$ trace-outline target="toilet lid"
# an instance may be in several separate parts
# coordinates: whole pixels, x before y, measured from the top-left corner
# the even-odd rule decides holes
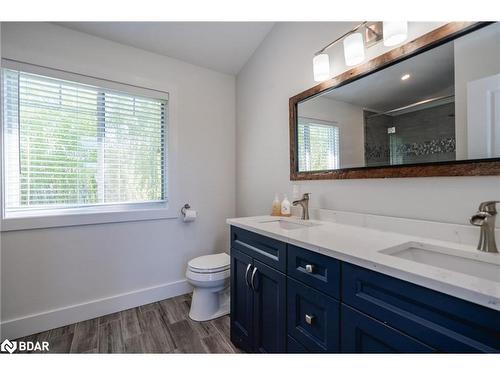
[[[228,269],[230,265],[230,258],[228,254],[224,253],[215,254],[198,257],[193,259],[188,262],[188,266],[191,270],[201,272],[208,272],[206,271],[217,272],[222,271]]]

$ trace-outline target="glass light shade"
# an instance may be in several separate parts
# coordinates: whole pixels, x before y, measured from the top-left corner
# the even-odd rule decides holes
[[[408,22],[404,21],[397,21],[395,22],[383,22],[383,42],[385,46],[393,46],[399,44],[403,42],[407,39],[408,35]]]
[[[365,58],[365,49],[363,41],[362,33],[353,33],[346,37],[343,42],[344,47],[344,51],[345,61],[347,66],[351,66],[356,65],[362,62]]]
[[[313,59],[313,69],[314,79],[317,83],[325,80],[329,78],[330,74],[330,70],[329,55],[325,53],[320,53],[322,54],[315,55]]]

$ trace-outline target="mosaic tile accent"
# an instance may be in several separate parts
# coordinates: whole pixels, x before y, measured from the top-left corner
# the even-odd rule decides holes
[[[365,143],[365,159],[368,160],[376,160],[385,159],[389,158],[390,154],[388,145],[374,145],[367,143]]]
[[[435,139],[421,143],[415,142],[398,145],[395,151],[398,156],[419,156],[455,152],[456,148],[456,142],[454,137],[446,137],[448,138]],[[390,158],[390,148],[386,145],[382,145],[382,146],[365,143],[365,157],[367,160],[384,158]]]

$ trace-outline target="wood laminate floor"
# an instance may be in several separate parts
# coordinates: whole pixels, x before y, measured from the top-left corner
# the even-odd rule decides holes
[[[194,322],[188,316],[191,300],[191,295],[187,294],[146,305],[58,328],[21,338],[18,340],[27,341],[49,341],[50,353],[239,353],[238,349],[234,347],[229,338],[229,315],[207,322]]]

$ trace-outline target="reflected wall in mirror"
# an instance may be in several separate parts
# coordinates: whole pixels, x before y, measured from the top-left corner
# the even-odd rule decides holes
[[[291,144],[294,154],[291,161],[292,178],[320,172],[313,178],[338,178],[339,173],[324,173],[330,171],[346,171],[354,168],[370,170],[377,168],[454,164],[487,159],[498,162],[500,153],[500,23],[493,23],[466,33],[455,38],[445,39],[434,48],[423,48],[412,56],[357,79],[351,79],[349,83],[338,82],[331,87],[296,101],[295,112],[290,117],[294,123]],[[474,172],[465,174],[498,174],[490,169],[487,173]],[[450,175],[441,167],[443,172],[437,175]],[[455,167],[452,175],[460,175]],[[377,173],[373,177],[386,177]],[[393,170],[391,177],[398,177]],[[368,68],[373,68],[369,61]]]

